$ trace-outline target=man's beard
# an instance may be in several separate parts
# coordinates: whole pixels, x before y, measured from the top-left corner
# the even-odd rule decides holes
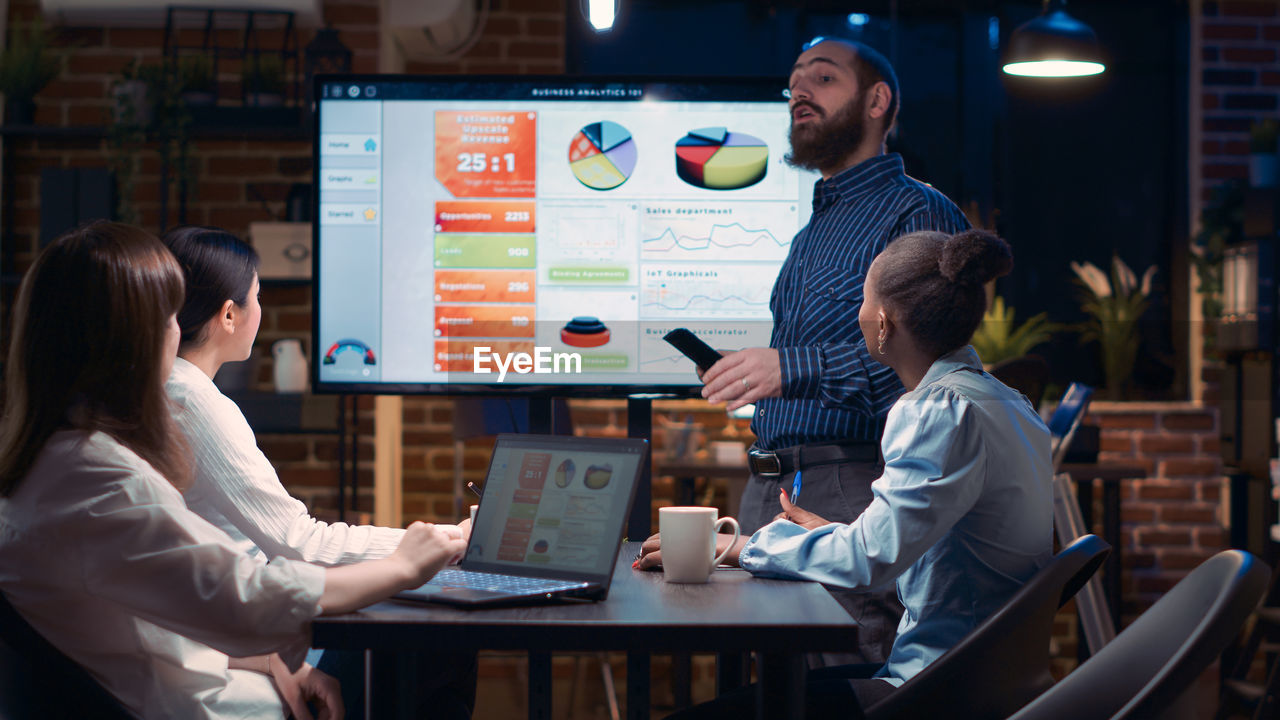
[[[843,162],[862,144],[866,131],[862,118],[863,93],[850,100],[827,119],[819,118],[799,127],[793,121],[789,133],[791,151],[783,159],[792,167],[820,172],[839,169]],[[807,103],[811,109],[816,106]]]

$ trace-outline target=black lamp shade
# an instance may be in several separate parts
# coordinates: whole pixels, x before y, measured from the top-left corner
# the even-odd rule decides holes
[[[1069,15],[1060,0],[1049,4],[1045,13],[1017,28],[1010,37],[1004,68],[1006,73],[1018,75],[1047,76],[1067,76],[1096,74],[1103,71],[1104,67],[1096,35],[1090,27]]]

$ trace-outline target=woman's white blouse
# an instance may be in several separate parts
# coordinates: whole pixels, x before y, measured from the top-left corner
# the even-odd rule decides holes
[[[189,508],[226,532],[244,551],[267,558],[283,557],[328,566],[341,565],[385,557],[396,549],[405,531],[400,529],[321,522],[312,517],[303,503],[286,492],[269,460],[257,446],[256,436],[237,405],[224,395],[203,371],[183,358],[176,358],[166,389],[175,406],[175,419],[187,438],[194,457],[194,484],[184,495]]]
[[[129,709],[145,718],[281,718],[284,711],[268,676],[228,668],[228,658],[279,652],[293,668],[300,664],[309,642],[309,621],[320,612],[318,603],[324,587],[324,569],[283,558],[266,565],[239,550],[221,531],[187,509],[181,494],[144,460],[105,434],[62,430],[49,440],[29,474],[10,498],[0,500],[0,589],[41,635],[85,668]]]

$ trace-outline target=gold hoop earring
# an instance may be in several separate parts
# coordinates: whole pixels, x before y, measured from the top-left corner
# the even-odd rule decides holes
[[[885,351],[884,350],[884,343],[886,338],[883,336],[881,336],[878,341],[878,350],[879,354],[883,355]]]

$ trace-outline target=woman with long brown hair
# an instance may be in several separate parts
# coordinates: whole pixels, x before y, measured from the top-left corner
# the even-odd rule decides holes
[[[176,317],[182,335],[166,386],[177,425],[191,448],[192,484],[185,498],[190,509],[227,533],[242,549],[264,562],[277,556],[330,567],[384,558],[396,549],[405,531],[398,528],[325,522],[313,517],[305,504],[288,493],[267,456],[258,447],[256,435],[237,405],[214,384],[213,378],[226,363],[243,361],[251,356],[263,312],[259,302],[258,254],[251,246],[228,231],[214,227],[186,226],[169,230],[161,239],[181,265],[186,283],[185,300]],[[399,661],[416,680],[406,690],[404,702],[439,720],[469,718],[474,708],[477,664],[475,652],[436,650],[404,654]],[[342,681],[344,702],[353,718],[363,718],[364,653],[326,650],[314,664]],[[464,520],[461,532],[469,531],[469,522]]]
[[[324,705],[323,717],[341,717],[341,702],[332,684],[300,663],[309,639],[308,622],[318,614],[347,612],[424,582],[465,547],[459,533],[420,523],[410,526],[396,551],[383,559],[330,570],[282,558],[263,565],[239,550],[228,536],[187,509],[180,491],[188,482],[190,455],[172,421],[164,389],[180,341],[176,315],[184,299],[182,270],[158,238],[131,226],[101,222],[71,231],[45,249],[24,278],[15,308],[6,375],[7,400],[0,426],[0,589],[29,623],[58,649],[80,664],[132,712],[144,718],[281,717],[287,707],[298,717],[307,717],[306,698]]]

